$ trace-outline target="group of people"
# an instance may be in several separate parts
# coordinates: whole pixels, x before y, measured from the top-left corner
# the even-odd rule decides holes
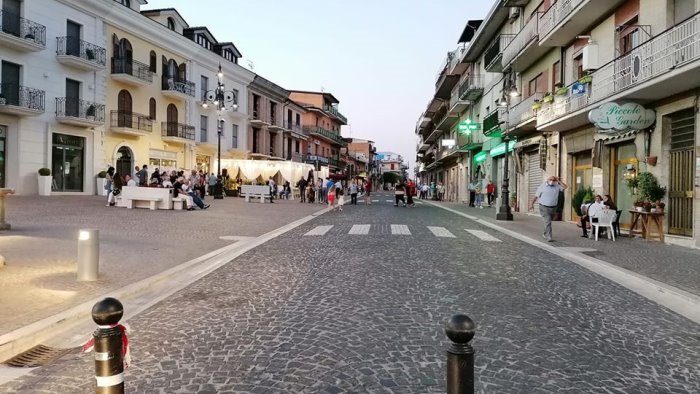
[[[585,237],[588,238],[588,225],[592,222],[597,222],[596,214],[600,211],[606,209],[617,210],[617,207],[611,196],[607,194],[603,196],[599,195],[594,196],[594,201],[584,201],[581,207],[582,216],[580,218],[580,223],[578,224],[582,229],[582,233],[581,237]]]
[[[419,199],[424,200],[429,199],[437,201],[443,201],[445,193],[445,186],[440,182],[434,182],[434,181],[429,183],[422,183],[418,184],[417,188]]]
[[[469,193],[469,207],[477,207],[483,210],[483,195],[485,191],[486,193],[487,203],[490,208],[495,202],[496,189],[495,184],[490,180],[486,180],[486,185],[483,187],[484,181],[482,180],[473,179],[469,184],[467,188]]]
[[[314,182],[313,178],[306,179],[302,178],[295,184],[300,192],[300,203],[312,203],[327,204],[335,210],[337,209],[342,211],[342,196],[347,192],[350,196],[350,204],[357,205],[357,200],[358,194],[364,194],[365,198],[365,204],[371,205],[370,195],[372,190],[372,183],[369,179],[363,182],[357,181],[353,181],[346,184],[339,180],[335,181],[329,178],[324,179],[319,177]]]
[[[412,198],[418,194],[418,186],[411,179],[406,182],[402,181],[395,185],[394,191],[395,197],[395,202],[394,207],[398,207],[399,203],[404,207],[415,207],[415,204]],[[422,188],[421,191],[422,194]]]
[[[124,186],[143,187],[154,187],[171,188],[173,198],[181,197],[185,198],[187,210],[194,210],[195,205],[201,209],[207,209],[210,205],[203,203],[208,185],[210,195],[213,195],[215,184],[221,180],[214,174],[208,176],[202,171],[193,170],[187,177],[184,171],[171,171],[169,174],[156,168],[149,178],[148,168],[145,164],[141,167],[136,166],[133,174],[121,174],[115,171],[115,168],[110,166],[107,171],[105,179],[105,189],[108,193],[107,206],[112,207],[116,205],[116,197],[120,195]]]

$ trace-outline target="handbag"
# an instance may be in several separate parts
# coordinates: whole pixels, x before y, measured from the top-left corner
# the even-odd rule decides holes
[[[118,196],[121,192],[121,190],[119,189],[114,189],[113,188],[112,193],[114,196]]]

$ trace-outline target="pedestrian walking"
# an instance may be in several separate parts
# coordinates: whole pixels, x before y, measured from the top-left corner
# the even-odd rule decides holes
[[[534,210],[534,204],[539,201],[539,210],[544,222],[544,229],[543,236],[548,242],[552,242],[552,228],[551,223],[553,218],[556,213],[556,210],[559,199],[559,193],[567,189],[567,185],[561,181],[557,176],[550,176],[545,183],[539,186],[530,205],[530,210]]]
[[[344,201],[342,197],[344,195],[342,182],[339,179],[333,186],[332,188],[335,195],[336,205],[339,209],[341,211],[343,210],[342,207],[344,205]]]
[[[413,200],[413,197],[416,191],[416,184],[411,180],[410,179],[406,186],[406,198],[407,198],[406,202],[407,206],[414,207],[415,207],[415,204]]]
[[[357,205],[357,200],[358,188],[356,183],[354,182],[352,182],[349,188],[349,192],[351,197],[351,205]]]
[[[112,178],[112,183],[108,198],[108,203],[107,205],[111,207],[116,205],[116,197],[120,195],[122,188],[124,185],[124,181],[121,175],[117,172],[115,172]]]
[[[304,203],[306,202],[307,186],[307,182],[303,177],[297,182],[296,187],[299,189],[300,193],[300,203]]]
[[[475,206],[481,209],[483,209],[482,200],[482,182],[477,182],[475,186],[475,191],[474,189],[475,197]]]
[[[491,207],[495,199],[495,184],[490,180],[489,180],[486,187],[488,205]]]
[[[468,186],[469,198],[469,206],[474,208],[475,204],[475,200],[476,196],[475,192],[476,186],[476,182],[472,179],[469,184]]]
[[[335,202],[336,196],[334,192],[331,192],[330,189],[327,193],[326,198],[329,208],[332,208],[333,211],[337,210],[336,209]]]
[[[107,205],[105,206],[110,206],[109,202],[110,202],[111,195],[112,189],[113,179],[115,171],[115,168],[110,166],[107,171],[105,178],[105,181],[104,188],[107,192],[108,198]]]
[[[396,184],[394,192],[395,196],[395,202],[394,207],[398,207],[399,205],[399,201],[403,205],[401,206],[406,207],[405,194],[405,186],[401,180],[398,184]]]
[[[364,184],[365,196],[365,204],[367,205],[371,205],[371,196],[372,186],[372,181],[369,179],[367,179]]]
[[[208,182],[209,195],[214,197],[214,193],[217,181],[218,181],[218,177],[214,173],[210,173],[212,174],[208,177],[207,184]]]
[[[430,199],[432,200],[436,200],[438,199],[437,188],[435,181],[431,182],[429,189],[430,193]]]

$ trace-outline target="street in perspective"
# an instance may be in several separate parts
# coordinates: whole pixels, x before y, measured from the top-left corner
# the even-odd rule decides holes
[[[700,151],[699,138],[700,0],[502,1],[426,3],[389,0],[377,4],[310,1],[307,5],[214,0],[94,0],[3,1],[0,41],[0,393],[699,393],[700,387]]]

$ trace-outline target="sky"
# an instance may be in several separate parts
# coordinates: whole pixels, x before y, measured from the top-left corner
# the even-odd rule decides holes
[[[391,151],[401,154],[413,169],[416,155],[415,125],[434,93],[437,74],[447,52],[454,49],[467,21],[471,19],[484,19],[494,0],[196,0],[149,0],[141,9],[176,8],[190,26],[207,26],[218,41],[232,41],[244,57],[238,63],[247,68],[252,61],[254,72],[289,90],[325,91],[333,94],[340,101],[339,109],[348,119],[349,125],[342,129],[342,136],[368,139],[376,142],[378,151]]]

